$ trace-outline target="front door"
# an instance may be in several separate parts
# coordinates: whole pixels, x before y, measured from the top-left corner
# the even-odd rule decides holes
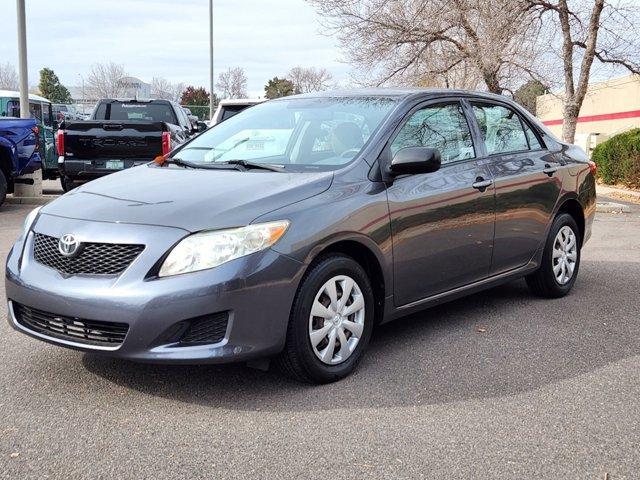
[[[559,159],[545,148],[542,141],[528,122],[510,107],[497,103],[481,101],[471,103],[472,109],[485,145],[489,166],[495,181],[496,195],[496,226],[491,276],[524,266],[532,259],[537,249],[542,248],[546,237],[546,231],[561,191],[560,166]]]
[[[491,263],[494,231],[494,190],[490,171],[484,161],[478,160],[467,120],[461,104],[457,101],[425,105],[413,112],[390,143],[390,157],[403,147],[422,146],[440,149],[443,164],[438,172],[398,176],[387,190],[393,238],[394,276],[394,293],[396,306],[408,304],[430,296],[484,279],[488,276]]]

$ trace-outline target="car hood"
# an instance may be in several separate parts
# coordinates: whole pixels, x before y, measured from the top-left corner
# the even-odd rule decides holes
[[[180,228],[193,232],[202,230],[226,228],[246,225],[263,214],[319,194],[330,187],[333,177],[333,172],[293,173],[283,173],[253,170],[249,171],[188,169],[176,167],[160,167],[144,165],[107,176],[93,181],[71,191],[43,208],[42,213],[76,219],[105,222],[156,225]]]

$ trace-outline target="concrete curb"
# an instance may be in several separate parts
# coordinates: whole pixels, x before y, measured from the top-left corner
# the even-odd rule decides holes
[[[596,210],[599,213],[610,213],[614,214],[621,213],[630,213],[631,210],[629,206],[618,203],[610,202],[598,202]]]
[[[36,197],[15,197],[9,194],[6,198],[6,203],[9,204],[34,205],[45,205],[59,197],[55,195],[47,195]]]

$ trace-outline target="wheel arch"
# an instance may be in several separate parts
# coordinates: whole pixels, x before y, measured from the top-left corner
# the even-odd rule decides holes
[[[584,209],[578,199],[573,197],[569,197],[562,200],[559,204],[555,217],[562,213],[567,213],[573,217],[577,224],[580,231],[579,233],[581,242],[584,242],[586,223]]]
[[[333,253],[339,253],[353,258],[365,271],[370,279],[375,301],[375,325],[382,321],[384,313],[385,299],[391,288],[390,282],[388,276],[383,267],[384,263],[384,258],[381,252],[376,248],[367,244],[367,240],[353,237],[334,239],[324,244],[319,248],[313,251],[307,263],[307,271],[311,265],[324,257]]]

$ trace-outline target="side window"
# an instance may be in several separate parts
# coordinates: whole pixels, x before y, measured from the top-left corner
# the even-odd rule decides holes
[[[512,110],[502,106],[493,104],[472,103],[473,110],[481,131],[489,155],[494,154],[524,151],[529,150],[529,144],[521,121],[517,113]]]
[[[431,105],[415,112],[401,129],[391,146],[392,155],[404,147],[425,147],[436,148],[440,151],[443,163],[448,163],[460,160],[476,158],[475,152],[469,126],[460,104],[454,103]]]
[[[178,121],[180,125],[184,128],[190,129],[190,123],[187,116],[186,117],[186,112],[179,106],[174,104],[174,108],[178,116]]]
[[[542,149],[542,145],[533,131],[530,127],[526,122],[523,122],[524,126],[525,126],[525,130],[529,144],[531,150],[537,150]]]

